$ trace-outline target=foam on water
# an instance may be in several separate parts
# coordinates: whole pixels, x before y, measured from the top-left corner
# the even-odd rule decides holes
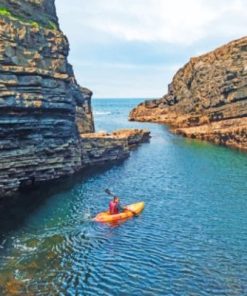
[[[112,113],[110,112],[106,112],[108,111],[102,112],[104,111],[97,111],[97,110],[93,112],[95,116],[96,114],[96,116],[103,115],[109,115]]]

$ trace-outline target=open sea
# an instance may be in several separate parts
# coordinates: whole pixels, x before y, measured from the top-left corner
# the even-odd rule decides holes
[[[149,296],[156,295],[198,296],[227,295],[247,295],[247,154],[202,142],[187,139],[171,134],[165,126],[156,124],[128,122],[128,112],[142,100],[132,99],[103,99],[93,101],[94,114],[97,131],[110,131],[121,128],[149,128],[152,133],[152,139],[133,151],[129,159],[118,164],[88,171],[80,175],[35,190],[27,194],[21,199],[12,201],[0,211],[0,295],[117,295]],[[143,214],[115,227],[93,223],[90,218],[108,207],[109,198],[104,192],[104,188],[109,188],[120,196],[122,203],[128,204],[145,200],[146,206]]]

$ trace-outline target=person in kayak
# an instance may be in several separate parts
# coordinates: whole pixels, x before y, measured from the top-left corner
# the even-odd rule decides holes
[[[121,213],[124,209],[120,204],[120,199],[116,196],[115,195],[112,201],[111,199],[111,202],[109,204],[109,211],[111,215],[113,215]]]

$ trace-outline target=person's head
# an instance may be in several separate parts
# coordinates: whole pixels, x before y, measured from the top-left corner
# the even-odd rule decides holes
[[[114,202],[119,202],[119,198],[116,196],[114,196],[114,200],[113,198]]]

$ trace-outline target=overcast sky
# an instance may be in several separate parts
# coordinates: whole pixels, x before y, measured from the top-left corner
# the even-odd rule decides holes
[[[78,82],[83,86],[90,88],[94,93],[94,97],[116,98],[121,97],[151,98],[162,96],[167,90],[167,85],[171,80],[176,71],[188,61],[190,57],[204,53],[232,40],[246,35],[247,21],[247,0],[103,0],[55,0],[61,28],[68,37],[71,49],[69,59],[73,66]]]

